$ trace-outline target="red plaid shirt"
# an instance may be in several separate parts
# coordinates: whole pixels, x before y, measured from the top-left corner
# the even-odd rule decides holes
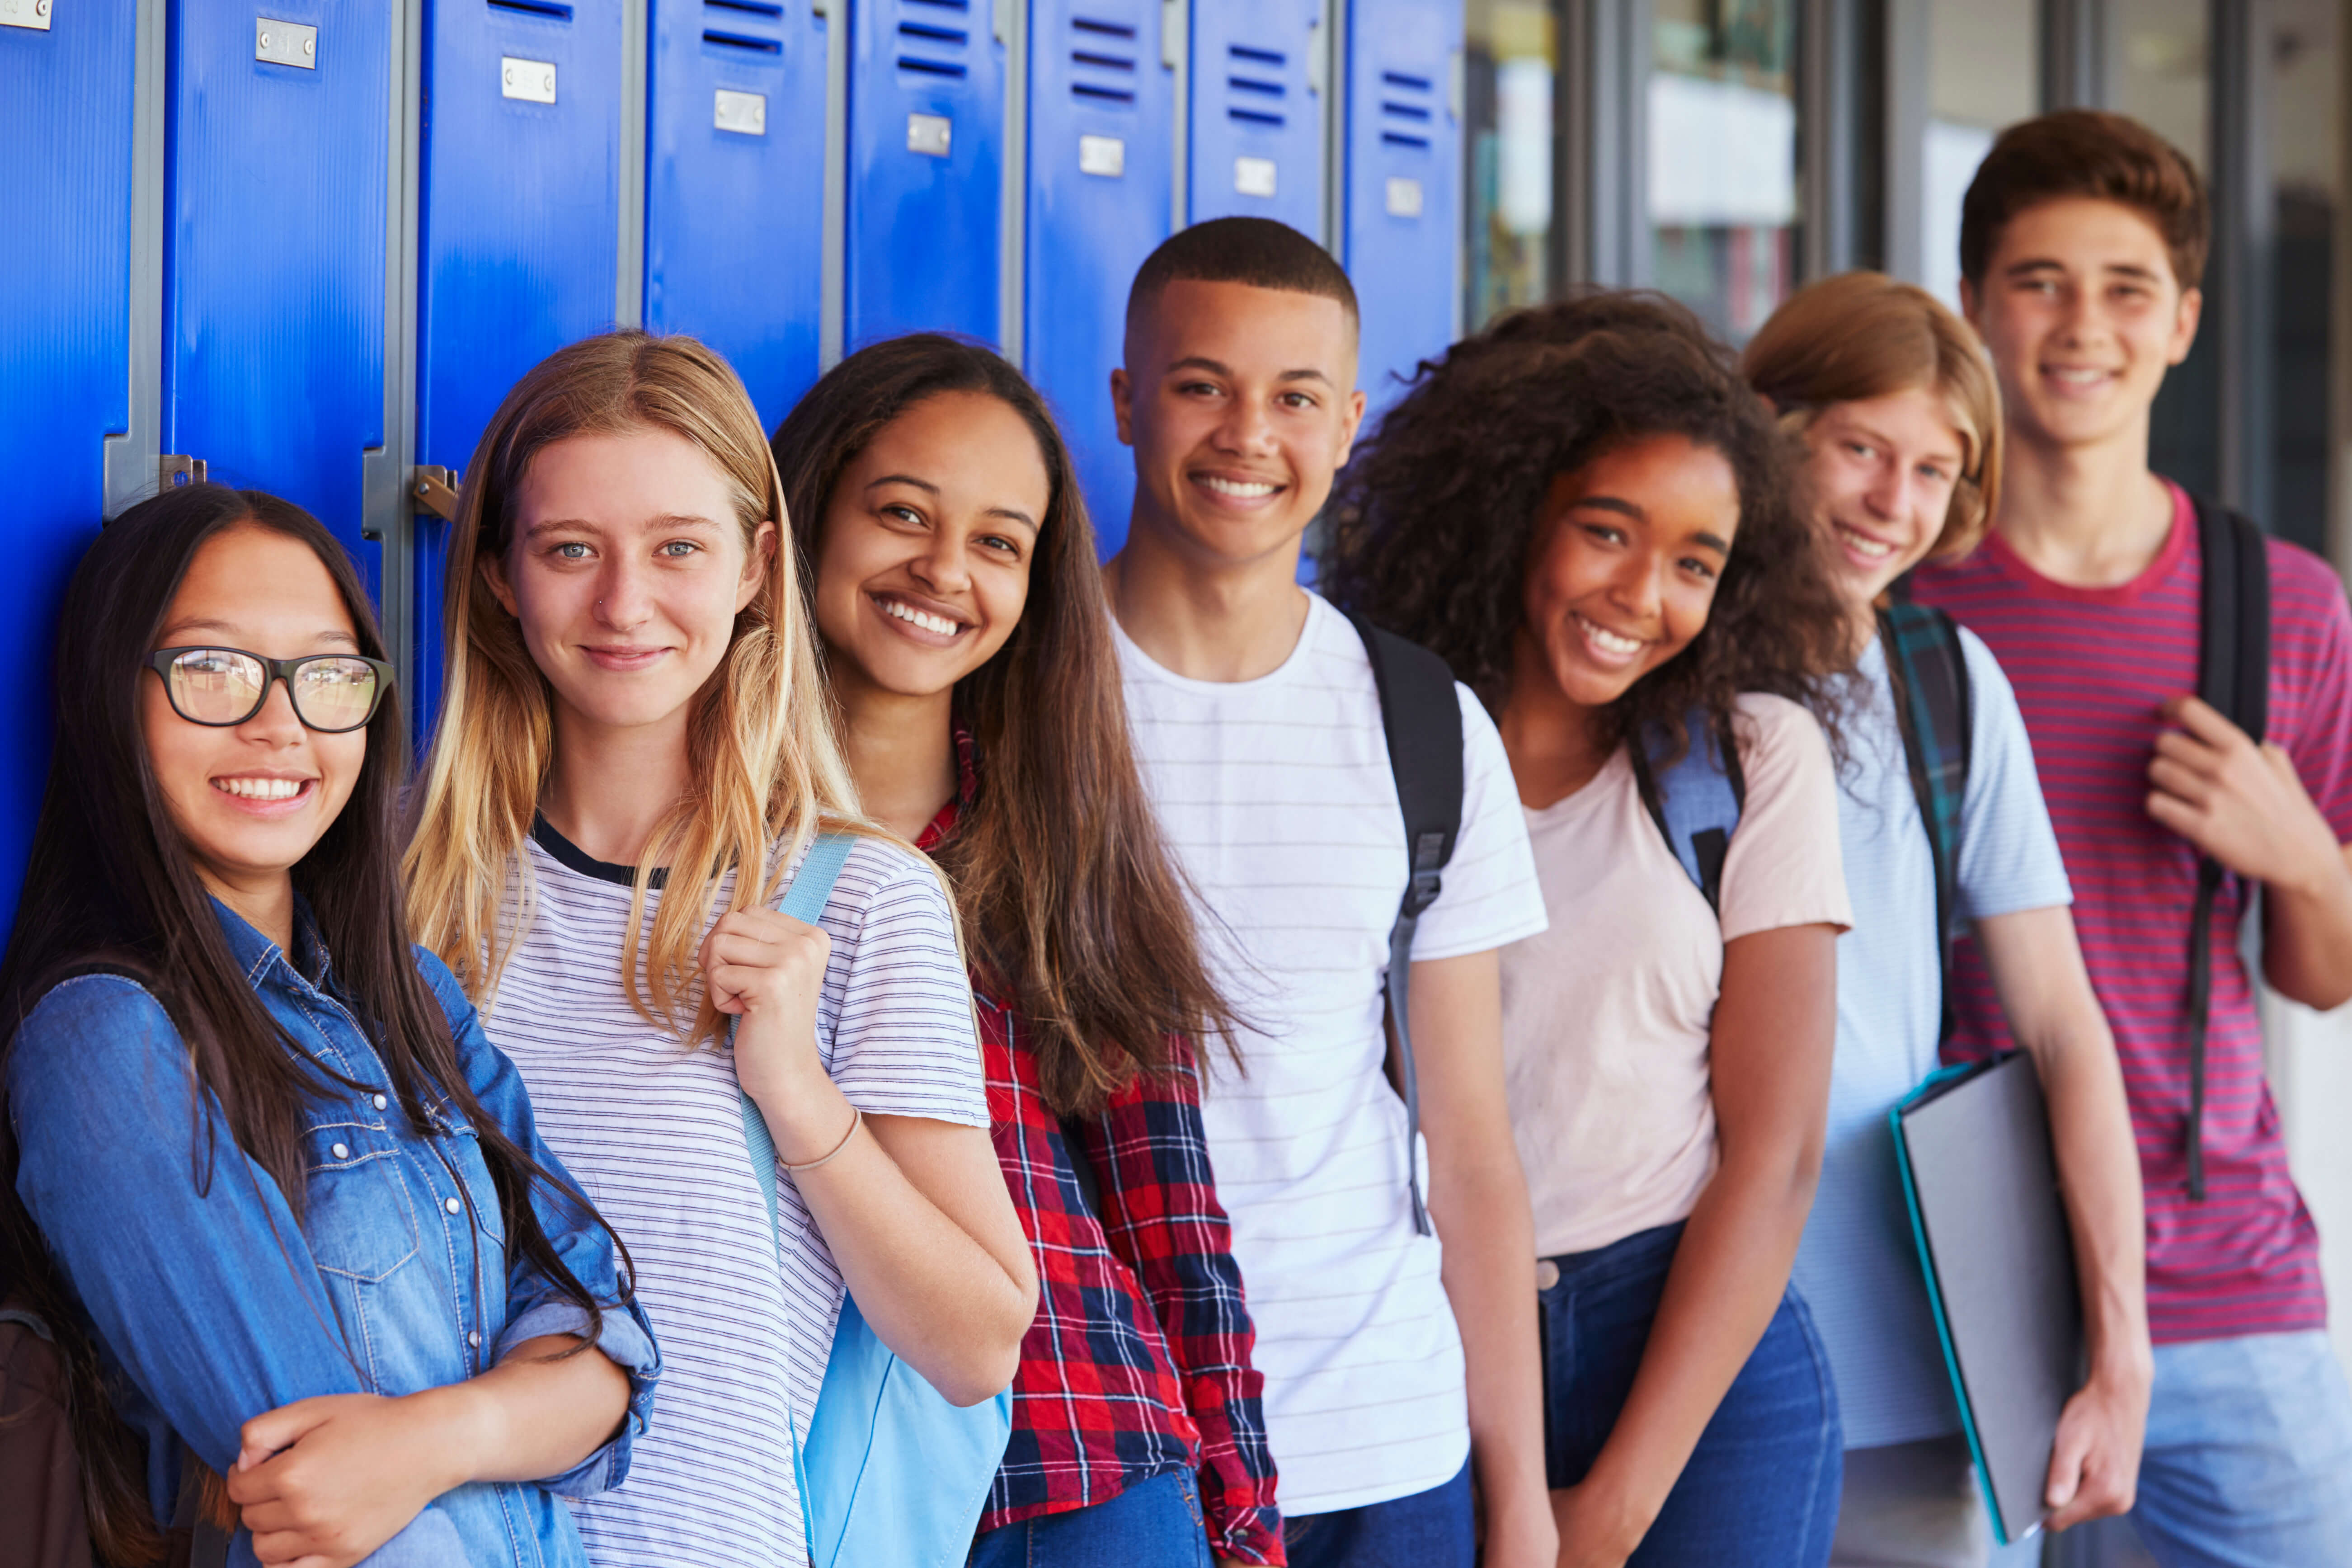
[[[1212,1552],[1249,1563],[1285,1564],[1274,1469],[1260,1404],[1262,1376],[1250,1366],[1254,1334],[1210,1165],[1196,1077],[1190,1068],[1161,1079],[1139,1076],[1094,1120],[1071,1124],[1099,1188],[1100,1217],[1089,1207],[1074,1170],[1064,1122],[1044,1102],[1034,1056],[1021,1044],[1023,1020],[979,986],[975,993],[993,1137],[1009,1188],[1035,1256],[1041,1284],[1039,1313],[1023,1342],[1008,1447],[978,1529],[1103,1503],[1130,1486],[1162,1474],[1195,1470]],[[918,843],[929,850],[950,832],[961,803],[950,802]],[[967,799],[973,785],[969,739],[960,734]]]

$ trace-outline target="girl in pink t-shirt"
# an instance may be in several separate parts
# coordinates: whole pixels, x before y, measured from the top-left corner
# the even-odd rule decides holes
[[[1514,767],[1551,921],[1549,931],[1503,951],[1504,1039],[1515,1131],[1534,1200],[1546,1384],[1547,1459],[1565,1564],[1825,1563],[1836,1518],[1843,1441],[1828,1361],[1789,1274],[1818,1174],[1834,1027],[1834,943],[1850,919],[1841,866],[1832,751],[1814,716],[1835,707],[1827,670],[1845,663],[1842,605],[1791,492],[1790,442],[1693,315],[1657,297],[1609,294],[1525,311],[1458,345],[1394,407],[1342,485],[1328,576],[1336,598],[1443,654],[1495,713]],[[1739,802],[1727,840],[1679,859],[1664,829],[1680,808],[1720,781]]]

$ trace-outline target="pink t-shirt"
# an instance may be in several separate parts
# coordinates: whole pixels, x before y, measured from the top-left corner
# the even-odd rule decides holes
[[[1805,709],[1776,696],[1742,697],[1734,731],[1740,742],[1748,793],[1723,869],[1719,921],[1645,809],[1622,748],[1582,789],[1526,816],[1549,928],[1501,950],[1507,1090],[1518,1150],[1530,1190],[1538,1257],[1589,1250],[1687,1216],[1717,1165],[1717,1135],[1710,1084],[1711,1026],[1727,942],[1759,931],[1813,923],[1845,929],[1852,920],[1841,860],[1834,769],[1821,731]]]

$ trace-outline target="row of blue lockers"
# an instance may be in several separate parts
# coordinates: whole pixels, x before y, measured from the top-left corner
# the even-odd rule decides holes
[[[1364,302],[1366,387],[1446,344],[1456,328],[1461,0],[0,0],[0,204],[18,238],[0,247],[0,467],[8,476],[13,570],[0,574],[0,658],[20,673],[41,669],[62,577],[101,516],[189,472],[284,493],[325,519],[361,560],[411,670],[411,711],[430,713],[437,638],[439,521],[414,502],[419,474],[462,468],[504,390],[545,353],[617,321],[700,335],[731,359],[770,426],[843,349],[915,329],[955,330],[1003,346],[1045,390],[1066,424],[1108,548],[1124,532],[1132,477],[1107,403],[1129,278],[1146,254],[1180,224],[1240,212],[1276,217],[1326,242],[1349,268]],[[0,903],[37,795],[45,694],[0,687]]]

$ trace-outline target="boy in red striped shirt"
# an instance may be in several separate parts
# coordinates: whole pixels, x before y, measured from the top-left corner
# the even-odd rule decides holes
[[[2254,986],[2237,946],[2241,918],[2261,887],[2263,975],[2284,995],[2326,1009],[2352,992],[2352,628],[2342,584],[2318,559],[2274,539],[2267,543],[2273,611],[2267,742],[2261,744],[2191,694],[2198,682],[2201,564],[2194,506],[2182,489],[2147,469],[2149,410],[2166,370],[2186,357],[2198,324],[2208,217],[2202,184],[2182,154],[2123,116],[2068,110],[2016,125],[1998,140],[1967,194],[1961,234],[1963,305],[1990,350],[2001,382],[2010,457],[1994,533],[1970,559],[1921,571],[1916,591],[1982,636],[2015,684],[2075,896],[2074,917],[2124,1068],[2146,1187],[2154,1392],[2132,1525],[2161,1564],[2352,1565],[2352,1396],[2327,1342],[2315,1228],[2294,1184],[2264,1074]],[[2205,1194],[2189,1192],[2189,940],[2200,854],[2230,872],[2215,906],[2202,1133]],[[1956,973],[1964,1055],[2009,1044],[1980,958],[1964,946]],[[2111,1563],[2142,1560],[2091,1525],[2068,1534],[2061,1562]]]

